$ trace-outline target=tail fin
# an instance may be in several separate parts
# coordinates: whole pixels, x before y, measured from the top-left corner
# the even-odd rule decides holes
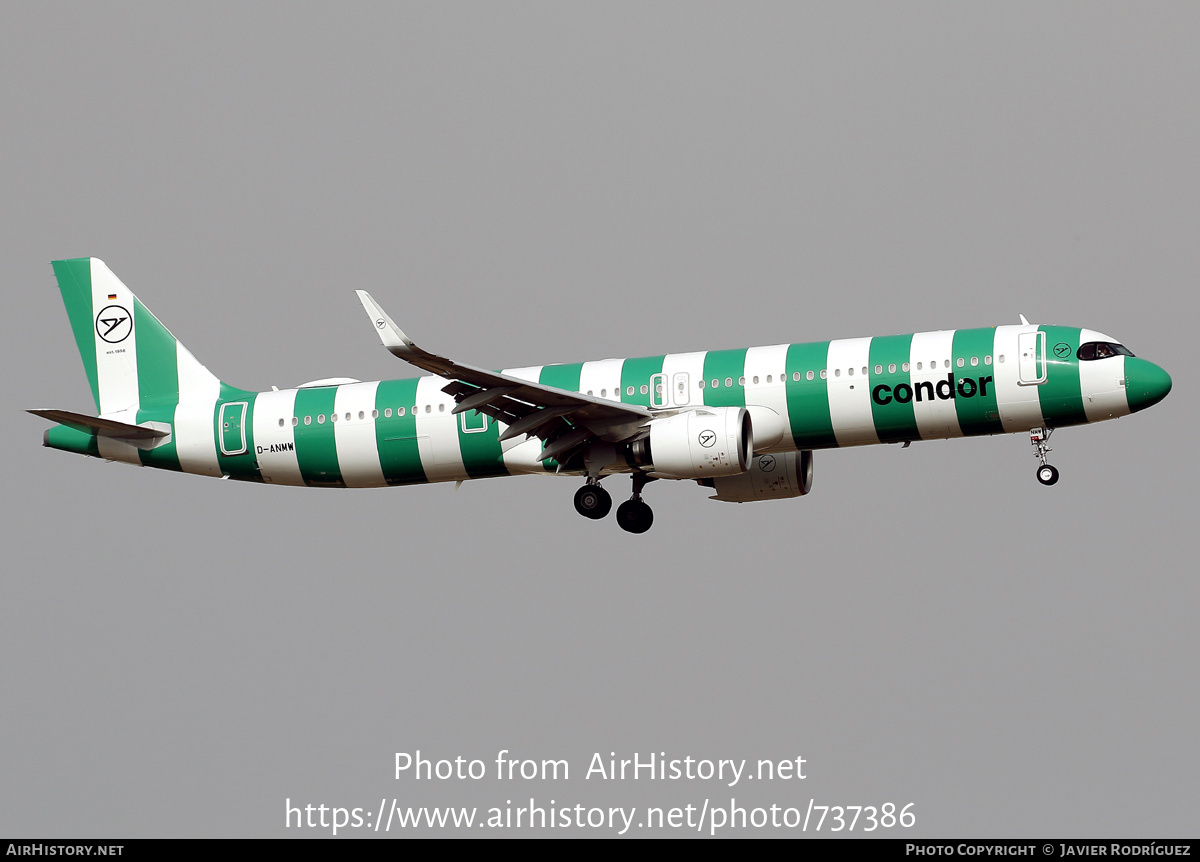
[[[103,416],[136,410],[140,407],[214,397],[220,391],[220,381],[198,362],[194,357],[98,258],[81,258],[53,262],[53,267],[99,414]]]

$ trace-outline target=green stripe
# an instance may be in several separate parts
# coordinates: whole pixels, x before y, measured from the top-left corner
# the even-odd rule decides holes
[[[552,386],[574,392],[580,392],[580,383],[582,363],[543,365],[539,378],[540,384]],[[553,459],[542,463],[547,472],[554,472],[558,467],[558,461]],[[460,429],[460,441],[462,435]],[[466,458],[464,451],[464,463]]]
[[[219,398],[214,410],[213,421],[219,444],[221,431],[220,422],[222,404],[234,402],[247,402],[242,420],[245,428],[246,451],[239,455],[222,455],[220,445],[216,446],[219,467],[223,473],[233,479],[252,481],[262,481],[258,467],[253,438],[253,415],[257,393],[248,392],[221,382]]]
[[[1080,329],[1060,326],[1040,326],[1039,330],[1046,333],[1047,380],[1038,387],[1041,407],[1044,419],[1052,427],[1086,423],[1087,419],[1083,404],[1078,363],[1076,352],[1079,346]]]
[[[138,422],[155,421],[173,423],[175,409],[179,396],[176,340],[154,316],[135,297],[133,303],[139,394]],[[180,470],[174,437],[169,442],[150,449],[140,449],[139,457],[143,465],[176,470]]]
[[[747,350],[743,349],[707,351],[704,361],[704,387],[702,391],[703,403],[707,406],[745,406],[745,384],[740,382],[745,372],[745,358]],[[713,387],[714,379],[718,381],[719,386]],[[732,386],[725,385],[727,380],[732,381]]]
[[[299,418],[299,424],[295,428],[295,441],[297,460],[303,480],[307,485],[320,486],[344,486],[340,471],[335,441],[335,425],[328,419],[334,408],[337,387],[330,386],[297,390],[294,415]],[[318,423],[317,416],[324,416],[324,423]],[[305,417],[311,417],[311,424],[305,424]]]
[[[872,394],[872,411],[873,423],[881,443],[920,439],[913,404],[911,398],[904,402],[894,397],[894,389],[901,384],[911,385],[911,374],[903,369],[910,359],[912,334],[872,338],[869,353],[869,378]],[[880,373],[876,373],[876,366],[881,368]],[[896,370],[890,371],[892,365]]]
[[[91,286],[90,257],[72,260],[54,261],[52,265],[72,328],[98,412],[100,408],[96,355]]]
[[[44,439],[48,447],[65,451],[99,457],[98,439],[96,435],[86,433],[73,428],[59,425],[55,425],[48,429]]]
[[[390,485],[402,485],[426,482],[426,476],[422,467],[416,433],[416,419],[413,412],[418,380],[414,379],[381,381],[377,389],[376,407],[380,415],[375,424],[377,447],[381,465],[386,482]],[[392,411],[391,417],[385,416],[388,409]],[[399,415],[399,409],[404,409],[404,415]]]
[[[569,364],[543,365],[538,381],[543,385],[552,386],[572,392],[579,392],[582,363],[573,363]]]
[[[664,356],[642,357],[624,360],[621,375],[621,398],[623,403],[633,404],[649,407],[651,402],[651,377],[662,372]],[[628,394],[629,387],[633,387],[633,395]],[[642,392],[642,387],[646,387],[646,391]]]
[[[178,401],[179,393],[176,340],[166,328],[135,297],[134,302],[134,321],[136,337],[136,355],[140,403],[144,405],[150,403],[174,403]]]
[[[176,441],[174,434],[166,442],[152,448],[143,449],[139,451],[140,462],[145,466],[178,471],[182,469],[178,459]],[[153,404],[149,406],[139,406],[136,419],[139,424],[152,421],[167,423],[174,427],[175,410],[176,406],[173,402],[169,404]]]
[[[499,424],[483,414],[471,410],[457,416],[458,435],[460,451],[464,466],[470,478],[483,478],[509,474],[503,462],[503,451],[499,439]],[[463,427],[475,429],[486,426],[484,431],[466,431]]]
[[[786,359],[787,381],[786,387],[789,416],[793,439],[798,449],[837,447],[837,441],[833,431],[828,398],[827,380],[820,378],[821,371],[827,367],[829,341],[803,344],[794,344],[789,346]],[[813,371],[813,380],[807,380],[808,371]],[[800,381],[794,379],[796,373],[800,373]]]
[[[554,386],[572,392],[579,392],[582,363],[543,365],[539,378],[539,382],[544,385]],[[553,472],[558,469],[559,463],[555,458],[541,463],[547,472]],[[579,462],[582,457],[577,455],[574,460]],[[460,425],[460,444],[463,437]],[[506,473],[501,463],[501,472]],[[463,456],[466,463],[466,454],[464,450]],[[494,430],[498,436],[498,427]],[[489,429],[489,433],[493,430],[494,426]]]
[[[994,353],[995,328],[978,328],[955,331],[952,350],[954,371],[956,376],[956,393],[955,404],[959,426],[965,436],[1004,433],[999,414],[993,368],[984,361]],[[963,367],[958,367],[958,359],[964,359]],[[979,360],[977,365],[971,365],[972,358]]]

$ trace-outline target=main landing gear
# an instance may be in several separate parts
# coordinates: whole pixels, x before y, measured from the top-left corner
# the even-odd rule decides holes
[[[619,526],[628,532],[639,534],[648,531],[653,523],[653,510],[641,499],[641,493],[646,483],[653,480],[643,474],[635,473],[633,477],[633,496],[618,507],[616,517]],[[598,479],[589,478],[588,482],[575,493],[574,504],[577,511],[586,517],[597,520],[604,518],[610,511],[612,504],[611,496],[599,485]]]
[[[619,526],[626,531],[637,534],[643,533],[649,530],[653,523],[653,510],[641,499],[641,493],[646,483],[653,480],[642,473],[634,473],[632,478],[633,492],[632,497],[618,507],[616,517]]]
[[[1050,486],[1056,484],[1059,478],[1059,471],[1047,463],[1046,454],[1053,450],[1046,444],[1052,432],[1053,428],[1031,428],[1030,435],[1031,443],[1035,449],[1035,455],[1041,462],[1036,473],[1038,481],[1044,485]]]
[[[574,504],[577,512],[585,517],[596,520],[604,519],[612,508],[612,497],[601,487],[597,479],[589,479],[587,484],[578,489],[574,497]]]

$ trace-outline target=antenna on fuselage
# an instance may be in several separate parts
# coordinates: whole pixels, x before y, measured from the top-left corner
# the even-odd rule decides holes
[[[1023,325],[1030,325],[1028,321],[1024,315],[1023,314],[1019,314],[1019,316],[1020,320]]]

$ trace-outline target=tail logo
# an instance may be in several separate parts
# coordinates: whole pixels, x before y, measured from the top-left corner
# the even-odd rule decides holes
[[[132,331],[132,317],[126,309],[118,305],[109,305],[100,311],[96,319],[96,332],[101,339],[109,343],[118,343],[126,339]]]

